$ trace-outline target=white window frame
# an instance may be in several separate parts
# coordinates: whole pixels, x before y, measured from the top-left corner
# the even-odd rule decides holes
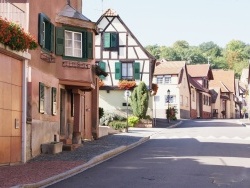
[[[132,61],[130,64],[130,62],[128,63],[122,63],[122,79],[132,80],[134,78],[134,74],[133,74],[134,72],[133,65]]]
[[[166,75],[165,77],[164,75],[164,84],[171,84],[172,83],[171,78],[171,76],[170,75]]]
[[[163,84],[163,76],[157,76],[157,84]]]
[[[82,34],[81,32],[77,32],[68,30],[65,30],[65,56],[75,57],[78,58],[82,58],[82,49],[83,51],[82,47],[83,43],[82,45]],[[75,37],[76,34],[80,35],[80,40],[76,40]],[[79,42],[80,44],[80,48],[76,47],[75,42]],[[67,39],[66,36],[67,36],[66,33],[67,33],[71,34],[71,38]],[[71,41],[72,46],[67,46],[67,41]],[[80,55],[76,55],[75,49],[76,50],[80,50]],[[71,53],[67,52],[67,49],[71,49],[72,51]]]

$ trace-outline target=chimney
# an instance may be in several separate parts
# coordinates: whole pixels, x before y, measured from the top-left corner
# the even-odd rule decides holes
[[[82,3],[83,5],[82,1],[84,0],[77,0],[77,11],[81,13],[82,13]]]
[[[70,5],[70,0],[67,0],[67,4]]]

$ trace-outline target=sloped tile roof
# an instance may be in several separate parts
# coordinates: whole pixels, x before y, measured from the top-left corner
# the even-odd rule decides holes
[[[158,65],[155,68],[155,69],[154,75],[158,75],[175,74],[179,74],[181,70],[185,67],[186,62],[184,61],[166,61],[165,60],[155,63]]]
[[[198,90],[206,92],[208,92],[204,89],[206,88],[204,88],[198,83],[189,75],[189,81],[192,86]]]
[[[222,92],[235,92],[235,82],[234,71],[232,70],[214,69],[211,71],[213,72],[214,80],[211,80],[209,83],[209,87],[211,88],[220,87]]]
[[[212,77],[210,79],[214,76],[211,77],[211,75],[209,75],[209,71],[211,71],[211,69],[210,64],[196,64],[194,65],[187,65],[188,74],[192,77],[209,77],[207,78]]]
[[[57,14],[60,16],[68,17],[82,20],[86,21],[90,21],[91,23],[91,20],[86,17],[71,6],[68,4]]]
[[[118,14],[116,13],[117,12],[112,9],[109,9],[105,11],[103,15],[106,16],[118,16]]]

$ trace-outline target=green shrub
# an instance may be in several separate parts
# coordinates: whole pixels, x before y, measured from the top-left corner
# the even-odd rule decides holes
[[[138,123],[140,119],[138,118],[140,117],[134,116],[129,116],[128,119],[128,123],[131,127],[135,127],[133,126]]]
[[[126,128],[127,124],[127,122],[125,121],[113,121],[109,123],[109,126],[112,127],[117,130],[124,129]]]

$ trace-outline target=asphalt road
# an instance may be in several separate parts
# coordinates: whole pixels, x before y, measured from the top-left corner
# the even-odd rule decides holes
[[[222,188],[226,187],[235,188],[250,188],[250,128],[243,127],[235,120],[199,120],[195,121],[187,120],[182,123],[178,128],[166,129],[162,132],[154,135],[149,141],[137,147],[104,162],[81,173],[59,182],[48,187],[61,188],[67,187],[82,188],[146,188],[209,188],[218,187]]]

